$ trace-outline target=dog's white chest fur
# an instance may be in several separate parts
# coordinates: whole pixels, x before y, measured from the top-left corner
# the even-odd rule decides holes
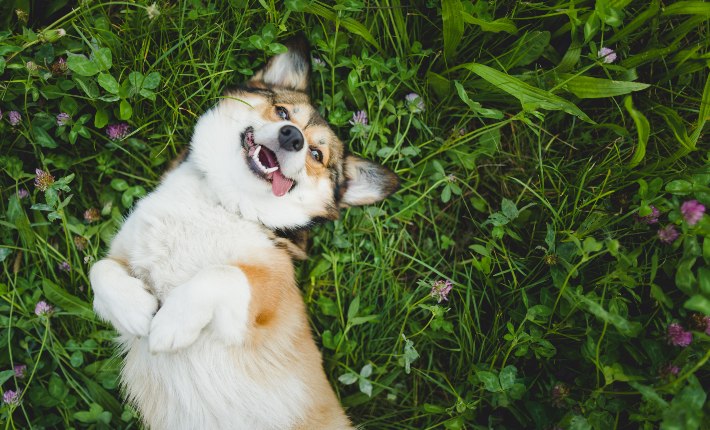
[[[198,179],[199,175],[189,164],[184,164],[170,175],[160,188],[139,203],[135,216],[129,218],[123,228],[121,236],[115,239],[136,241],[130,247],[128,262],[137,277],[144,280],[161,302],[175,286],[185,283],[205,267],[235,263],[248,257],[249,250],[273,246],[264,231],[251,222],[229,212],[215,201],[214,197],[204,194],[206,187],[201,187]]]
[[[259,351],[226,344],[208,330],[190,346],[173,353],[151,353],[147,337],[126,336],[120,339],[127,356],[122,375],[128,394],[148,410],[154,427],[169,429],[217,429],[224,428],[275,429],[290,428],[301,419],[306,406],[306,382],[292,375],[288,368],[259,368],[273,358]],[[254,224],[228,212],[205,195],[199,186],[199,177],[189,164],[185,164],[170,175],[160,188],[141,202],[114,241],[114,247],[127,247],[126,257],[135,277],[143,280],[160,302],[164,301],[175,287],[190,281],[203,269],[248,260],[250,252],[274,246],[265,232]],[[188,302],[186,312],[201,312],[198,302],[192,308]],[[226,282],[217,289],[228,289],[233,287]],[[212,294],[212,289],[205,289],[204,295]]]

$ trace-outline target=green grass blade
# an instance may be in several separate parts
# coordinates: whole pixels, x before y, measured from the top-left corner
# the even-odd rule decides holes
[[[444,39],[444,51],[446,58],[451,58],[462,39],[464,31],[463,6],[460,0],[442,0],[443,37]]]
[[[699,111],[698,120],[696,127],[691,136],[691,141],[694,147],[696,146],[704,127],[706,122],[710,119],[710,73],[707,78],[705,83],[700,107]]]
[[[560,72],[566,72],[571,71],[574,67],[579,61],[581,57],[581,45],[577,42],[573,41],[564,55],[557,66],[556,70]]]
[[[608,2],[608,6],[614,8],[618,9],[622,9],[632,2],[632,0],[611,0]]]
[[[337,14],[325,6],[315,2],[305,7],[304,11],[321,17],[333,22],[339,21],[340,24],[348,31],[361,37],[376,48],[378,50],[382,50],[379,44],[365,26],[351,18],[347,17],[343,18],[339,18]]]
[[[661,14],[665,16],[672,15],[698,15],[708,17],[710,17],[710,3],[702,1],[681,1],[672,4],[664,8]]]
[[[594,98],[604,98],[627,94],[637,91],[643,90],[649,87],[649,84],[626,81],[620,81],[583,76],[576,76],[563,74],[559,77],[566,81],[561,87],[578,97],[583,99]]]
[[[647,50],[639,54],[630,57],[622,61],[621,65],[626,68],[634,68],[654,60],[665,58],[678,50],[678,44],[673,44],[662,48],[656,48]]]
[[[589,117],[574,104],[547,91],[532,86],[514,77],[485,65],[474,63],[469,63],[462,66],[473,72],[499,89],[517,98],[525,111],[534,111],[538,109],[553,110],[561,110],[577,117],[587,122],[594,123]]]
[[[72,314],[91,321],[95,321],[95,315],[90,304],[71,294],[51,281],[46,279],[42,282],[44,294],[50,302],[58,305],[68,312]]]
[[[658,105],[654,107],[654,112],[662,116],[669,128],[683,148],[687,150],[692,150],[694,147],[694,143],[689,137],[685,126],[682,119],[677,112],[672,109],[662,105]]]
[[[635,17],[632,21],[625,25],[622,29],[618,31],[608,40],[607,44],[614,44],[620,40],[624,39],[630,35],[643,25],[650,19],[657,15],[660,8],[660,0],[653,0],[647,9],[646,9]]]
[[[639,111],[634,108],[631,96],[627,96],[624,101],[624,105],[627,111],[633,119],[637,129],[638,140],[636,149],[629,163],[629,167],[633,167],[639,164],[645,156],[647,143],[650,135],[650,125],[648,119]]]
[[[478,25],[484,32],[494,32],[492,33],[505,32],[511,34],[515,34],[518,30],[515,24],[509,18],[503,18],[492,21],[487,21],[474,17],[466,12],[462,12],[462,19],[468,24]]]
[[[511,68],[528,65],[537,60],[550,45],[551,35],[550,31],[529,31],[519,38],[515,44],[505,53],[498,58],[498,63],[503,65],[503,69],[507,71]]]

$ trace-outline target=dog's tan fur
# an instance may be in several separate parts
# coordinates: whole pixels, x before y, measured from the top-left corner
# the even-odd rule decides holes
[[[301,294],[296,285],[290,256],[285,250],[275,249],[268,249],[257,252],[249,262],[235,263],[246,275],[253,290],[259,288],[252,295],[253,299],[249,308],[249,319],[253,327],[244,347],[252,350],[253,363],[268,363],[271,357],[282,357],[292,355],[298,360],[293,363],[292,371],[299,374],[304,379],[310,380],[313,396],[309,411],[305,414],[307,419],[296,428],[305,430],[318,429],[350,428],[349,421],[343,411],[322,370],[320,353],[313,342]],[[253,368],[252,375],[268,375],[272,370],[268,364],[262,368]],[[284,345],[297,348],[295,352],[283,350]]]

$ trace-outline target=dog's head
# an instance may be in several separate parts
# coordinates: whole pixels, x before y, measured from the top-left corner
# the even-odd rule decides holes
[[[310,74],[310,58],[306,41],[298,39],[288,43],[288,52],[275,56],[242,87],[228,91],[218,104],[200,118],[192,139],[189,158],[206,178],[211,193],[227,208],[274,229],[290,229],[308,226],[315,219],[336,219],[341,207],[375,203],[385,198],[398,188],[398,179],[390,170],[378,164],[347,153],[343,144],[310,102],[307,91]]]

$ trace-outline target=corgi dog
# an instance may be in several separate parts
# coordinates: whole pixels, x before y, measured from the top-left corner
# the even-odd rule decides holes
[[[337,219],[340,208],[379,202],[398,188],[398,177],[382,165],[348,154],[343,144],[313,106],[307,94],[310,71],[310,55],[305,37],[287,43],[288,51],[275,56],[243,86],[227,91],[215,106],[201,116],[196,125],[187,157],[164,176],[160,185],[137,204],[112,241],[107,256],[93,265],[90,272],[96,314],[116,327],[123,363],[120,382],[129,402],[134,405],[147,428],[154,430],[284,429],[354,429],[325,376],[320,352],[311,334],[303,298],[295,282],[293,260],[304,256],[304,250],[284,232],[301,232],[321,220]]]

